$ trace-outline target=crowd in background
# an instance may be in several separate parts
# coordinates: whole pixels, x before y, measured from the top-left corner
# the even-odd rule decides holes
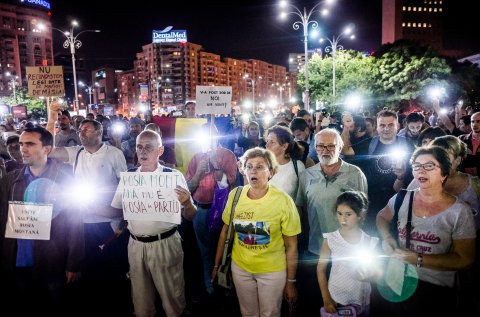
[[[432,312],[480,314],[480,263],[479,256],[480,202],[480,112],[463,105],[455,105],[448,114],[435,107],[432,112],[413,111],[406,113],[384,109],[376,114],[301,110],[274,115],[268,112],[228,116],[228,129],[220,132],[212,122],[201,125],[209,141],[205,148],[189,158],[177,196],[182,204],[182,223],[178,226],[159,224],[148,226],[122,221],[122,204],[115,195],[121,171],[176,171],[176,162],[169,159],[176,140],[163,138],[160,122],[163,118],[148,113],[130,118],[89,113],[85,118],[54,107],[42,128],[30,119],[16,123],[10,118],[0,124],[0,175],[1,179],[0,232],[3,288],[12,287],[17,290],[8,297],[13,308],[46,286],[51,292],[36,299],[37,306],[24,308],[33,314],[44,303],[55,303],[56,309],[46,306],[45,312],[54,315],[77,309],[82,312],[124,316],[181,316],[196,314],[198,306],[211,315],[232,312],[246,316],[279,316],[294,312],[301,316],[318,316],[321,307],[331,313],[342,305],[355,304],[364,316],[382,316],[393,313],[399,316],[421,316]],[[386,294],[379,280],[384,279],[388,269],[358,267],[344,260],[357,245],[409,264],[417,286],[411,297],[396,305]],[[11,201],[54,204],[50,242],[4,237]],[[225,240],[236,186],[244,186],[233,220],[236,231],[232,263],[237,296],[228,297],[215,286],[220,247]],[[95,200],[76,205],[65,194],[65,188],[87,181],[98,195]],[[226,205],[221,227],[211,229],[212,218],[222,189],[225,194]],[[196,119],[195,104],[190,102],[180,111],[171,113],[169,117]],[[169,257],[169,264],[138,262],[138,258],[146,255],[156,258]],[[158,250],[140,251],[140,247],[149,243],[159,243]],[[153,282],[147,282],[148,274],[138,268],[143,265],[154,271]],[[80,220],[63,210],[82,209]],[[34,192],[47,190],[56,197],[42,197]],[[392,235],[390,228],[392,222],[399,232]],[[183,276],[168,278],[174,271]]]

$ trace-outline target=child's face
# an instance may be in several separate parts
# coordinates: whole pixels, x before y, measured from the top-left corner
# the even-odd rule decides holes
[[[337,208],[337,218],[341,227],[351,228],[358,227],[360,223],[361,219],[355,212],[352,208],[345,204],[340,204]]]

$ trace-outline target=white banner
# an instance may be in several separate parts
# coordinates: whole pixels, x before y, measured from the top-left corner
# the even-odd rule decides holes
[[[50,240],[50,234],[52,215],[53,205],[49,204],[39,204],[23,202],[9,201],[8,218],[6,228],[5,237],[9,238],[39,240]]]
[[[231,112],[232,86],[196,86],[196,99],[195,114],[230,114]]]
[[[124,220],[131,220],[154,221],[162,221],[177,224],[181,224],[181,205],[177,198],[174,190],[177,185],[183,185],[182,180],[184,176],[180,173],[175,171],[173,172],[122,172],[119,185],[117,189],[117,194],[121,192]]]

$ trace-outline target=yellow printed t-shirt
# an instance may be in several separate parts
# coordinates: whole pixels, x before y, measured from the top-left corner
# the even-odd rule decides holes
[[[283,235],[288,236],[293,236],[298,235],[301,231],[300,219],[295,205],[290,196],[272,185],[269,185],[268,193],[260,199],[254,200],[250,199],[247,195],[250,186],[246,185],[243,189],[235,210],[234,219],[235,236],[232,254],[232,259],[244,270],[251,273],[262,273],[277,272],[286,269],[286,256]],[[236,189],[231,191],[222,218],[225,224],[229,224],[233,199],[235,195]]]

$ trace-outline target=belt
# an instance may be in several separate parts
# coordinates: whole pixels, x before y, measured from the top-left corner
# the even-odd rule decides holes
[[[177,230],[177,228],[175,227],[165,232],[161,233],[157,235],[149,236],[136,236],[130,233],[130,236],[135,240],[140,241],[138,242],[148,243],[153,242],[167,238],[173,235]]]
[[[201,208],[204,209],[210,209],[212,207],[212,203],[205,204],[196,202],[195,203],[196,206]]]

